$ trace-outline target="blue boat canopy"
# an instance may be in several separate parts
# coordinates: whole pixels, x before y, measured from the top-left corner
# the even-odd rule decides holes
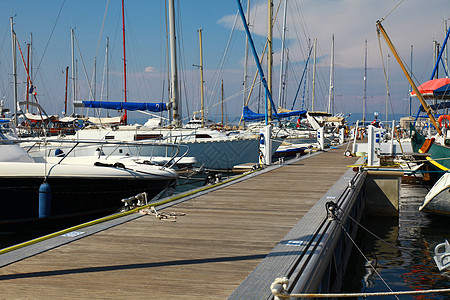
[[[90,108],[101,108],[105,109],[124,110],[134,111],[138,110],[145,111],[157,112],[168,111],[169,107],[168,103],[157,103],[135,102],[121,102],[99,101],[82,101],[78,106]]]
[[[442,98],[449,99],[450,97],[450,84],[448,84],[441,86],[441,87],[434,90],[433,93],[434,96],[439,99],[444,99]]]
[[[262,114],[256,113],[251,110],[250,110],[248,106],[244,106],[243,111],[243,120],[246,121],[258,121],[265,120],[265,114]],[[279,118],[285,118],[295,116],[302,116],[306,115],[307,111],[305,110],[301,110],[299,111],[293,111],[278,113],[277,114]],[[276,115],[273,114],[273,118],[276,118]]]
[[[441,102],[439,103],[434,105],[430,105],[430,108],[435,111],[442,109],[449,108],[450,108],[450,102]],[[421,112],[425,112],[425,110],[423,106],[421,105],[419,110],[419,114]]]

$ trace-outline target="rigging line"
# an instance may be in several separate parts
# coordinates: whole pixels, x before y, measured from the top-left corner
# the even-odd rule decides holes
[[[246,99],[245,106],[248,106],[248,104],[252,95],[254,86],[259,73],[259,69],[257,69],[255,73],[251,87]],[[268,45],[268,39],[266,39],[265,45],[260,58],[260,64],[262,64]],[[278,5],[272,21],[272,26],[274,25],[277,19],[278,13],[281,4],[281,0]],[[243,120],[243,113],[238,124],[240,126]],[[275,106],[274,109],[276,109]]]
[[[390,93],[388,80],[385,65],[383,55],[381,44],[380,35],[378,35],[378,42],[382,64],[385,81],[388,98],[388,100],[392,99],[390,98],[391,94]],[[393,113],[393,106],[391,101],[389,101],[391,103],[391,108]],[[386,119],[387,121],[387,117],[386,115]]]
[[[54,24],[50,35],[46,45],[45,47],[42,55],[38,65],[37,67],[36,76],[38,72],[39,74],[40,68],[40,66],[42,62],[45,55],[46,51],[47,50],[51,39],[55,29],[61,13],[62,11],[62,9],[66,1],[67,0],[64,0],[62,3],[60,8],[56,19]]]
[[[83,68],[84,73],[85,75],[89,90],[89,93],[92,100],[93,98],[92,88],[89,79],[84,62],[78,43],[77,39],[75,34],[74,33],[74,38],[76,43],[78,52],[80,57]]]
[[[406,250],[399,247],[393,245],[384,240],[378,236],[356,220],[352,217],[349,215],[347,216],[354,222],[368,233],[385,244],[392,248],[397,250],[402,251],[413,257],[415,255],[410,252]]]
[[[210,89],[213,91],[213,95],[210,97],[214,98],[217,93],[219,78],[224,77],[222,76],[221,76],[224,70],[225,61],[226,61],[231,43],[237,24],[238,16],[239,16],[239,12],[237,12],[235,16],[235,17],[231,31],[228,38],[227,43],[223,52],[222,57],[216,69],[217,70],[218,70],[213,76],[217,78],[214,81],[213,87]],[[217,75],[215,74],[220,73]]]
[[[106,18],[106,16],[108,9],[109,4],[109,0],[107,0],[107,2],[105,10],[104,15],[100,32],[99,37],[95,54],[95,57],[97,57],[98,52],[101,40],[102,33],[103,31]]]
[[[384,280],[380,274],[368,259],[361,250],[351,236],[347,231],[343,225],[340,219],[335,216],[338,223],[345,234],[350,240],[353,244],[353,245],[359,252],[363,257],[371,268],[377,275],[387,288],[392,292],[394,292],[393,291],[386,281]],[[395,295],[393,296],[397,299],[400,299]]]
[[[380,22],[384,21],[401,3],[405,0],[401,0],[387,15],[380,20]]]

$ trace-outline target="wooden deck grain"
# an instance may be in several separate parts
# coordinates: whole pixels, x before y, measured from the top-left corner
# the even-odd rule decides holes
[[[347,170],[346,166],[354,163],[357,159],[344,157],[342,149],[333,149],[326,152],[268,172],[176,205],[165,210],[186,213],[174,222],[161,221],[152,216],[145,216],[2,268],[0,272],[0,280],[2,288],[2,298],[9,299],[181,299],[223,299],[228,297],[283,237],[316,202]]]

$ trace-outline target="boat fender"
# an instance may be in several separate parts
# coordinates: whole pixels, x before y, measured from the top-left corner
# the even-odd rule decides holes
[[[420,149],[419,148],[419,153],[427,153],[429,150],[431,146],[434,142],[435,138],[430,138],[432,139],[426,139],[424,143]]]
[[[51,213],[51,189],[50,185],[46,182],[44,181],[39,188],[39,218],[41,219],[50,217]]]

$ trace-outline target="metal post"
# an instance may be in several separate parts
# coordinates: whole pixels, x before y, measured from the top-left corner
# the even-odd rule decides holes
[[[370,125],[368,127],[368,153],[367,151],[368,158],[367,165],[369,166],[373,166],[374,164],[375,147],[374,142],[374,126]]]
[[[395,124],[395,120],[392,120],[391,137],[390,150],[390,154],[393,155],[394,153],[394,140]]]
[[[352,153],[356,153],[356,144],[358,133],[358,128],[359,122],[357,119],[354,131],[353,142]]]

